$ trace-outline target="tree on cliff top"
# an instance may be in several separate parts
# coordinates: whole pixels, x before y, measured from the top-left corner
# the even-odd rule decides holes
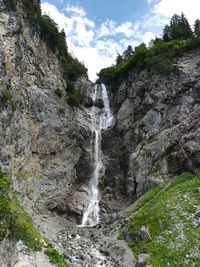
[[[163,39],[164,41],[179,40],[185,40],[193,36],[192,30],[188,21],[184,14],[182,13],[181,15],[175,14],[172,17],[170,21],[169,25],[165,25],[163,32]]]

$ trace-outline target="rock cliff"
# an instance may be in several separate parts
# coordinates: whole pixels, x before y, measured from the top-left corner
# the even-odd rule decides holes
[[[111,198],[110,205],[114,210],[118,210],[117,202],[119,201],[119,206],[123,205],[125,198],[127,203],[132,202],[154,185],[175,177],[183,172],[187,171],[198,174],[200,170],[200,126],[199,122],[200,108],[200,80],[199,71],[200,51],[196,51],[185,54],[177,59],[177,64],[181,72],[164,75],[154,72],[150,74],[145,70],[138,73],[138,71],[131,71],[127,79],[122,82],[115,93],[110,90],[111,105],[115,111],[116,117],[116,124],[114,128],[104,134],[102,144],[103,148],[105,165],[104,188],[104,198],[106,203]]]
[[[84,209],[88,204],[88,186],[92,171],[91,160],[91,106],[103,107],[101,96],[97,93],[97,100],[92,104],[91,93],[95,86],[85,75],[79,76],[75,83],[75,89],[86,95],[80,108],[70,106],[68,101],[71,85],[65,78],[57,51],[51,49],[41,35],[38,26],[30,20],[22,5],[23,1],[18,1],[17,10],[11,9],[8,3],[15,2],[0,0],[0,145],[0,167],[11,179],[11,188],[6,193],[0,179],[0,195],[8,195],[11,202],[17,196],[22,207],[33,218],[33,223],[43,237],[43,242],[52,249],[48,242],[52,242],[74,266],[82,266],[86,261],[89,266],[106,263],[109,267],[116,266],[133,267],[137,263],[124,242],[115,240],[116,234],[114,229],[114,237],[107,226],[118,219],[126,208],[153,186],[157,184],[164,184],[183,172],[187,171],[198,174],[200,170],[200,73],[200,52],[197,50],[183,55],[176,60],[181,72],[165,75],[154,72],[150,73],[145,69],[139,72],[132,70],[127,78],[121,81],[116,92],[109,91],[110,103],[115,116],[115,125],[102,131],[102,166],[99,183],[101,198],[100,204],[102,225],[97,229],[78,228]],[[39,252],[29,253],[25,244],[10,235],[11,229],[6,229],[2,238],[0,230],[0,266],[36,266],[54,266],[44,254],[43,249]],[[0,224],[4,225],[4,214],[0,214]],[[23,214],[22,209],[18,207],[17,216]]]
[[[67,104],[66,82],[63,77],[59,60],[55,52],[47,46],[46,42],[42,40],[37,27],[32,24],[22,6],[18,5],[16,13],[8,8],[9,1],[0,1],[0,108],[0,168],[10,174],[13,188],[16,192],[22,204],[33,218],[38,214],[42,217],[51,209],[49,221],[51,217],[57,215],[52,211],[65,212],[64,203],[72,188],[76,188],[76,194],[87,199],[87,190],[80,188],[83,183],[83,179],[89,180],[87,163],[90,164],[90,116],[86,108],[74,108]],[[5,241],[1,245],[0,266],[20,266],[20,257],[21,245],[15,246],[16,242],[10,241],[10,250],[5,248],[9,246]],[[85,76],[79,78],[76,84],[77,88],[89,93],[92,85]],[[68,207],[70,215],[74,213],[81,215],[83,207],[79,207],[77,212],[75,204]],[[27,261],[26,266],[45,266],[45,258],[43,263],[37,264],[37,260]],[[59,88],[60,95],[56,93]],[[8,253],[4,256],[6,249]]]

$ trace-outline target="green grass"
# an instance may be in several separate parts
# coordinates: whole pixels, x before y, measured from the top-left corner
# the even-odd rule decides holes
[[[196,210],[195,206],[198,206],[200,202],[200,194],[199,190],[200,186],[200,176],[195,176],[188,173],[184,173],[177,178],[171,185],[162,190],[156,187],[147,192],[131,209],[132,215],[127,226],[132,237],[129,243],[129,245],[133,252],[136,256],[142,253],[146,253],[150,254],[149,263],[155,267],[178,266],[190,267],[195,266],[199,266],[200,262],[199,254],[200,240],[200,232],[198,228],[193,228],[192,223],[195,219],[194,214]],[[146,241],[139,240],[138,235],[138,231],[143,225],[148,229],[151,239]],[[119,237],[123,237],[123,230]]]
[[[16,195],[11,186],[8,175],[0,170],[0,242],[7,236],[8,236],[17,240],[21,240],[27,246],[30,251],[40,251],[45,247],[45,243],[48,243],[45,253],[48,257],[51,262],[55,264],[59,267],[69,267],[68,263],[64,259],[62,255],[55,249],[53,247],[50,242],[46,242],[37,229],[28,213],[24,211],[19,202]]]
[[[0,170],[0,222],[3,226],[0,231],[0,237],[1,241],[7,233],[12,237],[17,239],[17,240],[21,239],[24,243],[30,250],[37,251],[41,250],[42,245],[41,238],[40,234],[34,225],[31,218],[29,216],[22,208],[18,200],[16,195],[12,189],[10,185],[9,179],[7,175]]]
[[[59,252],[58,250],[54,248],[50,245],[49,245],[47,249],[46,248],[45,253],[48,257],[51,263],[55,264],[59,267],[69,267],[69,264],[65,261],[63,257]]]

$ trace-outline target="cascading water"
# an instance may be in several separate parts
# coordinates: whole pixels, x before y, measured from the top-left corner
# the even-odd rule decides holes
[[[90,200],[89,205],[85,212],[84,211],[81,227],[92,227],[96,225],[100,222],[100,218],[99,211],[100,213],[99,202],[99,192],[98,185],[99,175],[101,167],[101,130],[106,129],[112,125],[114,120],[110,107],[108,94],[106,88],[104,84],[101,84],[102,96],[104,107],[101,113],[100,118],[97,115],[95,104],[97,93],[98,84],[95,87],[92,99],[94,104],[92,108],[92,133],[94,137],[94,151],[93,155],[94,163],[94,170],[91,178],[90,185]]]

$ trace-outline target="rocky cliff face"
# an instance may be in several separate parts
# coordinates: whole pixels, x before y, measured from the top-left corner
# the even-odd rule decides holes
[[[111,203],[117,210],[116,201],[119,199],[124,199],[118,196],[125,197],[127,204],[140,196],[154,184],[161,183],[170,177],[170,179],[185,171],[189,171],[193,173],[199,173],[200,169],[200,126],[199,122],[200,108],[200,79],[199,70],[200,52],[189,53],[178,59],[177,63],[180,69],[180,75],[172,74],[165,76],[154,73],[150,75],[145,71],[138,73],[134,72],[130,73],[129,78],[122,83],[115,94],[110,94],[111,102],[116,114],[116,127],[103,135],[103,148],[106,168],[104,183],[107,187],[104,191],[104,198],[107,200],[110,196],[114,196],[115,200],[111,199]]]
[[[37,29],[30,21],[24,11],[19,7],[16,12],[8,11],[6,1],[0,0],[0,133],[0,168],[10,174],[12,185],[22,204],[32,217],[35,224],[44,234],[56,244],[70,261],[75,262],[75,266],[82,266],[83,262],[91,260],[92,267],[96,256],[101,263],[105,260],[104,256],[109,256],[108,264],[118,266],[135,266],[134,261],[125,245],[110,239],[114,244],[109,253],[105,248],[111,243],[106,241],[101,231],[73,228],[80,221],[84,207],[88,205],[88,184],[91,174],[91,112],[90,108],[92,104],[91,95],[93,84],[84,77],[80,77],[76,83],[77,88],[87,94],[84,105],[79,108],[71,108],[66,101],[67,94],[65,89],[68,86],[63,78],[59,61],[56,55],[41,39]],[[200,125],[199,121],[200,111],[200,77],[199,73],[200,52],[195,52],[181,57],[177,63],[181,70],[179,75],[173,73],[168,76],[162,76],[156,73],[149,75],[146,71],[130,73],[129,78],[120,84],[118,90],[115,94],[110,93],[110,100],[116,119],[115,126],[102,132],[102,167],[99,184],[101,192],[101,217],[103,223],[109,223],[117,219],[118,213],[132,203],[146,191],[155,184],[161,183],[185,171],[196,173],[200,172]],[[26,249],[22,243],[15,240],[4,239],[0,246],[0,266],[52,266],[44,255],[39,252],[33,256],[27,256]],[[102,107],[102,100],[99,96],[94,104],[98,107]],[[102,254],[99,254],[99,243],[102,243]],[[129,255],[126,261],[124,255]]]
[[[0,1],[0,98],[0,167],[11,174],[13,187],[24,206],[34,218],[34,214],[46,215],[49,210],[53,211],[68,212],[73,215],[75,213],[81,214],[83,208],[81,205],[77,211],[75,205],[65,205],[67,195],[79,185],[76,191],[77,196],[87,199],[87,190],[81,188],[83,178],[88,180],[89,170],[88,162],[90,146],[90,116],[86,108],[71,108],[66,101],[65,82],[62,77],[60,65],[56,55],[47,46],[41,39],[37,30],[29,21],[24,10],[18,7],[17,12],[8,11],[5,1]],[[13,255],[14,259],[10,259],[12,267],[20,256],[12,251],[5,256],[5,246],[10,247],[3,242],[0,259],[6,258],[3,266],[7,266],[5,262]],[[77,86],[80,90],[84,90],[89,93],[92,83],[88,81],[86,77],[80,77]],[[63,93],[61,97],[56,94],[57,88]],[[30,266],[47,266],[34,264]],[[14,245],[9,245],[15,250]]]

